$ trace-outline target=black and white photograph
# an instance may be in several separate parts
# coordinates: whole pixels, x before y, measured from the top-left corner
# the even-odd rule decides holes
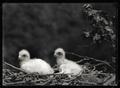
[[[118,66],[117,57],[117,53],[118,47],[117,49],[118,35],[118,20],[117,22],[118,14],[118,2],[105,2],[97,3],[92,3],[2,3],[2,85],[5,86],[58,86],[56,85],[65,86],[118,86],[117,75],[117,64]]]

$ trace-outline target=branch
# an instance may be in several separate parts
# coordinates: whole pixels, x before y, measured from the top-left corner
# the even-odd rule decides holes
[[[72,52],[66,52],[70,54],[75,55],[75,56],[78,56],[79,58],[85,58],[80,60],[80,61],[77,61],[77,63],[79,63],[85,60],[89,60],[89,59],[95,60],[96,61],[104,63],[110,67],[111,67],[113,71],[114,69],[108,62],[100,60],[94,58],[91,58],[86,56],[84,57],[84,56],[81,56]],[[86,58],[89,58],[89,59],[86,59]],[[86,58],[85,57],[86,57]]]
[[[25,81],[21,81],[17,82],[5,83],[2,85],[13,85],[23,83],[27,82]]]
[[[28,73],[23,70],[10,64],[6,62],[3,63],[17,70],[21,71],[25,73]]]
[[[107,81],[108,82],[103,83],[104,86],[107,86],[108,85],[114,81],[115,81],[115,75],[113,75],[112,78]]]
[[[35,85],[45,85],[52,80],[48,80],[47,82],[41,83],[35,83]]]

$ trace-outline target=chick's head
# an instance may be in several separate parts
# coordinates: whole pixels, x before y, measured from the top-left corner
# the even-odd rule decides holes
[[[54,53],[54,56],[58,58],[66,57],[65,56],[65,51],[61,48],[57,48]]]
[[[30,59],[30,55],[28,51],[24,49],[20,51],[19,54],[18,59],[21,61]]]

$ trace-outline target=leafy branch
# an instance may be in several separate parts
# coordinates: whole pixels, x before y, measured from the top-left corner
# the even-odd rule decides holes
[[[83,7],[83,12],[86,16],[88,19],[90,23],[93,28],[93,30],[88,31],[84,32],[85,37],[88,38],[90,37],[91,39],[92,37],[93,43],[97,44],[95,43],[100,43],[104,40],[106,41],[110,41],[113,47],[115,47],[116,35],[113,30],[113,20],[111,19],[114,19],[114,15],[113,17],[110,17],[107,13],[102,11],[103,10],[98,10],[94,9],[92,5],[90,4],[84,4]]]

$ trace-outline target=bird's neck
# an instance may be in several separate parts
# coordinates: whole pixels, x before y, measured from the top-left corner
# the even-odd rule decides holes
[[[57,58],[57,64],[59,65],[64,64],[66,59],[64,58],[66,57],[61,57],[63,58]]]
[[[31,59],[26,58],[28,59],[25,59],[21,61],[20,62],[20,66],[21,66],[25,63]]]

